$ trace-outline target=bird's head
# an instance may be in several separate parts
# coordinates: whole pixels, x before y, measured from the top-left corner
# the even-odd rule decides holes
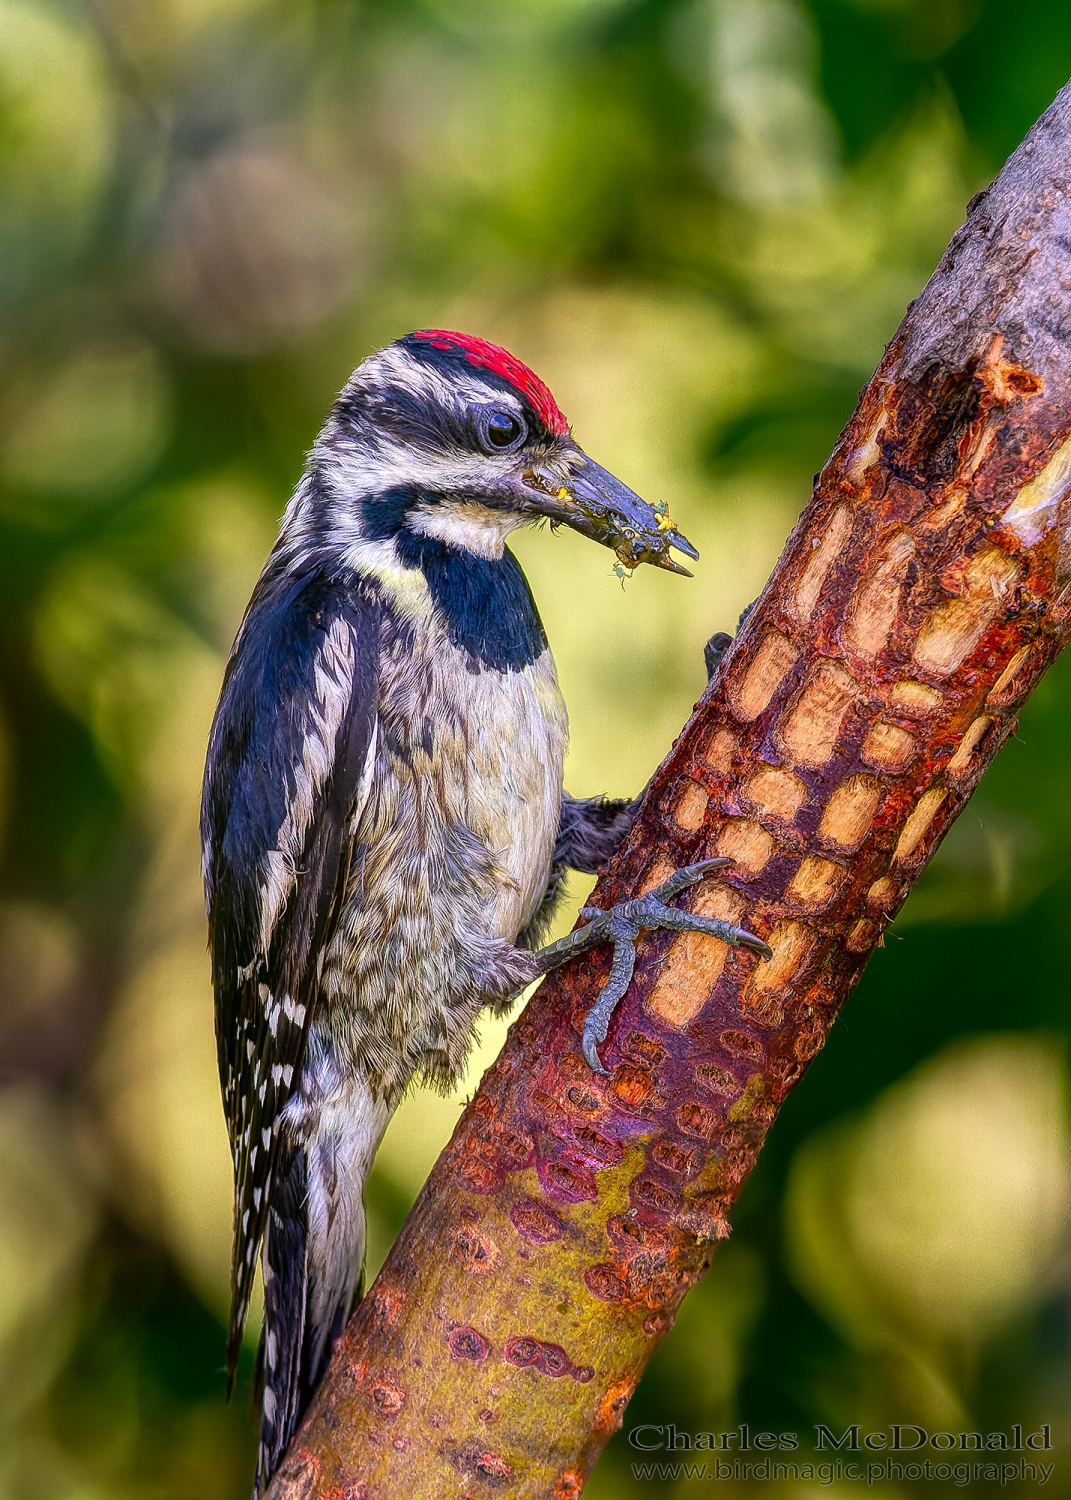
[[[532,371],[505,350],[477,338],[439,330],[423,330],[405,336],[362,362],[341,394],[314,452],[316,465],[329,481],[329,505],[369,540],[387,540],[408,532],[491,558],[501,556],[506,536],[514,529],[543,519],[566,525],[615,551],[620,573],[645,563],[688,574],[671,556],[672,547],[693,559],[699,555],[668,517],[667,507],[648,504],[586,455],[577,444],[549,389]]]

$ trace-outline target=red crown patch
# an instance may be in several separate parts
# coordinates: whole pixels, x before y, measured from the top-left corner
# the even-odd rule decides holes
[[[563,435],[568,432],[568,424],[547,385],[524,364],[507,350],[476,337],[444,330],[416,330],[412,337],[425,340],[441,350],[461,350],[472,365],[490,370],[502,376],[526,398],[541,420],[554,434]]]

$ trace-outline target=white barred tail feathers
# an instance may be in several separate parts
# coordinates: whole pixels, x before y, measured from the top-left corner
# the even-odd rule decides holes
[[[306,1337],[308,1274],[307,1178],[305,1152],[300,1149],[279,1154],[267,1218],[263,1257],[264,1293],[264,1322],[258,1347],[255,1382],[260,1416],[260,1433],[255,1496],[265,1488],[297,1424],[303,1405],[302,1355]]]

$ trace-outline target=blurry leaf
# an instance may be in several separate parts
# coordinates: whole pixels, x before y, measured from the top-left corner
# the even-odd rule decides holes
[[[507,7],[495,0],[423,0],[426,9],[451,30],[479,42],[522,41],[529,43],[543,36],[553,36],[568,27],[600,16],[620,6],[620,0],[512,0]]]
[[[162,301],[188,336],[198,344],[217,353],[250,353],[274,346],[320,322],[346,298],[363,268],[361,227],[368,206],[351,202],[346,183],[328,180],[288,152],[256,141],[228,146],[187,174],[177,185],[166,212],[157,259],[157,280]]]
[[[982,8],[982,0],[840,0],[845,4],[862,11],[886,18],[894,23],[893,31],[900,48],[906,55],[920,59],[932,59],[943,53],[977,22]]]
[[[98,46],[88,29],[63,19],[58,11],[19,0],[6,0],[0,10],[0,289],[9,297],[62,262],[82,242],[111,161],[114,126],[114,103]]]
[[[76,498],[100,498],[139,479],[159,457],[168,434],[169,400],[168,380],[158,356],[148,344],[127,341],[86,347],[60,368],[17,394],[3,443],[4,476],[9,485]],[[55,518],[37,496],[31,500],[8,500],[7,507],[32,524],[49,525]]]
[[[764,383],[755,402],[715,425],[706,453],[716,473],[778,471],[809,476],[821,470],[858,400],[858,381],[829,368],[800,368],[786,360],[777,380]]]
[[[972,186],[962,126],[950,94],[940,89],[918,103],[908,117],[827,197],[809,204],[771,204],[720,217],[721,237],[709,236],[701,253],[719,256],[785,343],[804,361],[822,360],[844,371],[867,376],[960,219]]]
[[[786,1227],[792,1272],[804,1291],[858,1349],[896,1354],[901,1362],[900,1396],[912,1385],[914,1410],[947,1422],[953,1372],[964,1352],[1047,1293],[1065,1246],[1071,1205],[1071,1142],[1068,1135],[1066,1073],[1061,1056],[1042,1040],[1007,1037],[955,1045],[880,1097],[866,1117],[829,1126],[811,1138],[795,1155],[786,1198]]]
[[[1071,1144],[1068,1137],[1066,1072],[1060,1054],[1041,1041],[1011,1037],[971,1043],[952,1049],[891,1092],[876,1106],[862,1137],[845,1204],[848,1234],[880,1297],[927,1334],[968,1337],[981,1335],[1046,1291],[1065,1239],[1071,1205]]]
[[[1047,850],[1040,830],[1032,820],[993,806],[982,793],[952,828],[897,919],[897,931],[913,923],[931,921],[961,924],[1001,922],[1024,909],[1059,872],[1064,862],[1063,851]]]
[[[78,970],[77,935],[70,923],[46,908],[26,903],[1,903],[0,908],[0,993],[3,997],[0,1027],[19,1015],[41,1015],[74,981]]]
[[[8,733],[3,715],[0,712],[0,857],[2,854],[7,822],[10,766],[10,754]]]
[[[191,482],[151,489],[123,510],[97,551],[124,569],[218,651],[228,654],[253,587],[276,538],[279,502],[265,485],[247,473],[238,470],[203,474]]]
[[[815,40],[809,15],[793,0],[694,0],[678,21],[676,53],[682,68],[706,88],[712,122],[704,153],[713,177],[723,190],[743,202],[765,204],[808,202],[822,196],[839,177],[838,142],[828,112],[816,89]]]
[[[96,1221],[96,1208],[68,1115],[42,1091],[27,1084],[0,1089],[0,1272],[0,1427],[5,1426],[40,1394],[61,1359],[74,1329],[78,1269]]]
[[[707,1272],[677,1314],[676,1322],[653,1357],[652,1374],[663,1384],[666,1415],[680,1427],[722,1428],[732,1421],[746,1343],[766,1296],[763,1266],[753,1248],[742,1244],[720,1246]]]
[[[177,747],[161,732],[173,725],[177,677],[204,671],[216,679],[216,659],[199,637],[124,572],[93,556],[73,558],[57,573],[39,608],[38,645],[48,675],[60,697],[90,725],[120,785],[134,785],[146,774],[152,774],[151,750],[165,757]],[[191,779],[200,780],[196,759],[188,768]]]
[[[229,1299],[232,1179],[230,1155],[219,1092],[212,1017],[212,994],[202,921],[191,921],[167,943],[154,947],[137,968],[113,1012],[97,1067],[96,1088],[115,1153],[112,1188],[116,1204],[145,1234],[166,1244],[193,1286],[221,1319],[226,1315]],[[199,895],[196,879],[189,880],[193,896]],[[195,853],[195,840],[189,840],[188,853]],[[249,1332],[256,1334],[255,1318]]]

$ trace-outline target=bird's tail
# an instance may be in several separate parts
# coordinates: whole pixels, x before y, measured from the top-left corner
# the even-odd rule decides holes
[[[307,1163],[305,1151],[301,1147],[280,1154],[272,1188],[262,1255],[264,1290],[264,1319],[257,1352],[255,1378],[255,1408],[260,1412],[260,1434],[255,1497],[265,1488],[298,1423],[303,1407],[302,1357],[308,1299],[308,1266]]]
[[[264,1318],[257,1358],[257,1379],[260,1389],[260,1444],[254,1500],[263,1493],[325,1372],[335,1342],[344,1329],[359,1291],[365,1252],[364,1186],[389,1116],[387,1104],[373,1098],[364,1080],[354,1079],[302,1116],[300,1140],[284,1132],[272,1183],[262,1254]]]
[[[281,1155],[273,1186],[262,1256],[264,1288],[264,1319],[257,1351],[254,1408],[260,1412],[260,1438],[254,1500],[264,1493],[327,1366],[334,1342],[345,1326],[358,1289],[364,1249],[364,1219],[358,1184],[357,1208],[359,1223],[348,1224],[354,1255],[336,1288],[323,1285],[323,1245],[317,1243],[316,1222],[310,1222],[309,1164],[305,1148],[299,1147]]]

